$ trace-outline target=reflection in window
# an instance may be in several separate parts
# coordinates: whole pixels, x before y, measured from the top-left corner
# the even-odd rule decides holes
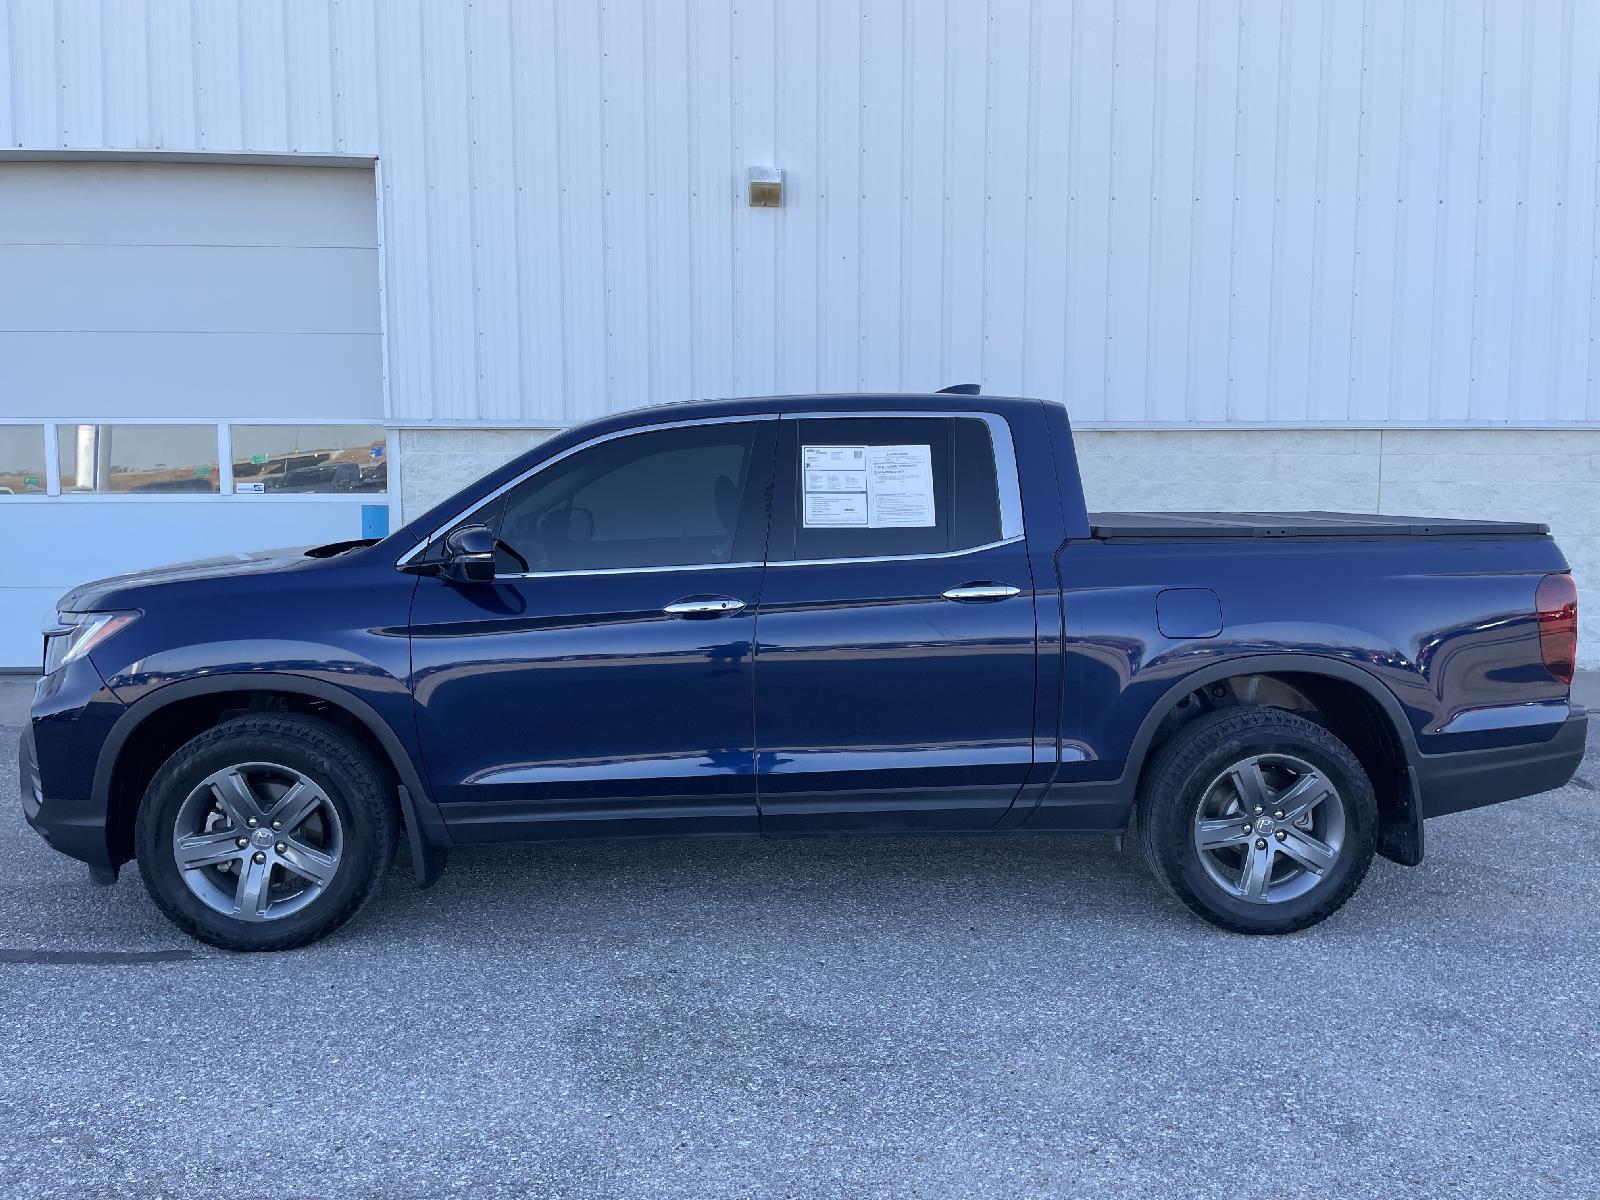
[[[42,425],[0,425],[0,497],[27,494],[43,494],[46,489],[44,457],[44,429]]]
[[[64,424],[58,426],[59,463],[62,493],[211,494],[218,491],[217,429],[215,425],[184,425]]]
[[[236,494],[386,492],[387,488],[387,464],[385,430],[380,426],[287,425],[235,425],[231,427],[234,486]]]

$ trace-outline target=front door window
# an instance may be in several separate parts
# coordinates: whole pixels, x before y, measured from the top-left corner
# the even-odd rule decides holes
[[[499,544],[498,570],[502,574],[640,569],[728,564],[735,560],[756,438],[755,423],[736,422],[654,430],[607,440],[550,465],[508,493],[489,515],[474,518],[492,524]]]

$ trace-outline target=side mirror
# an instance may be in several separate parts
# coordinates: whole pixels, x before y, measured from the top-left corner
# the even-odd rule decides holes
[[[489,582],[495,578],[495,542],[493,532],[485,525],[475,524],[459,527],[447,536],[444,546],[443,575],[454,582]]]

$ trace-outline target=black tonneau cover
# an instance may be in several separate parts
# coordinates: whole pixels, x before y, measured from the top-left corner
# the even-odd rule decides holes
[[[1421,536],[1540,536],[1549,534],[1548,525],[1537,523],[1311,511],[1305,512],[1115,512],[1089,513],[1092,536],[1103,539],[1120,538],[1210,540],[1244,538],[1359,538]]]

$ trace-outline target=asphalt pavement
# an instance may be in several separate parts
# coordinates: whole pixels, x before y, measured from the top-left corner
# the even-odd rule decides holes
[[[1354,901],[1321,927],[1277,940],[1228,935],[1199,923],[1162,896],[1136,854],[1101,838],[1036,837],[643,842],[458,851],[438,887],[419,894],[403,860],[375,903],[335,937],[298,953],[239,957],[191,943],[163,921],[132,870],[104,889],[25,828],[12,768],[25,681],[0,682],[0,1196],[25,1197],[913,1197],[1594,1196],[1600,1193],[1600,920],[1600,750],[1563,791],[1429,823],[1427,863],[1414,870],[1379,861]]]

